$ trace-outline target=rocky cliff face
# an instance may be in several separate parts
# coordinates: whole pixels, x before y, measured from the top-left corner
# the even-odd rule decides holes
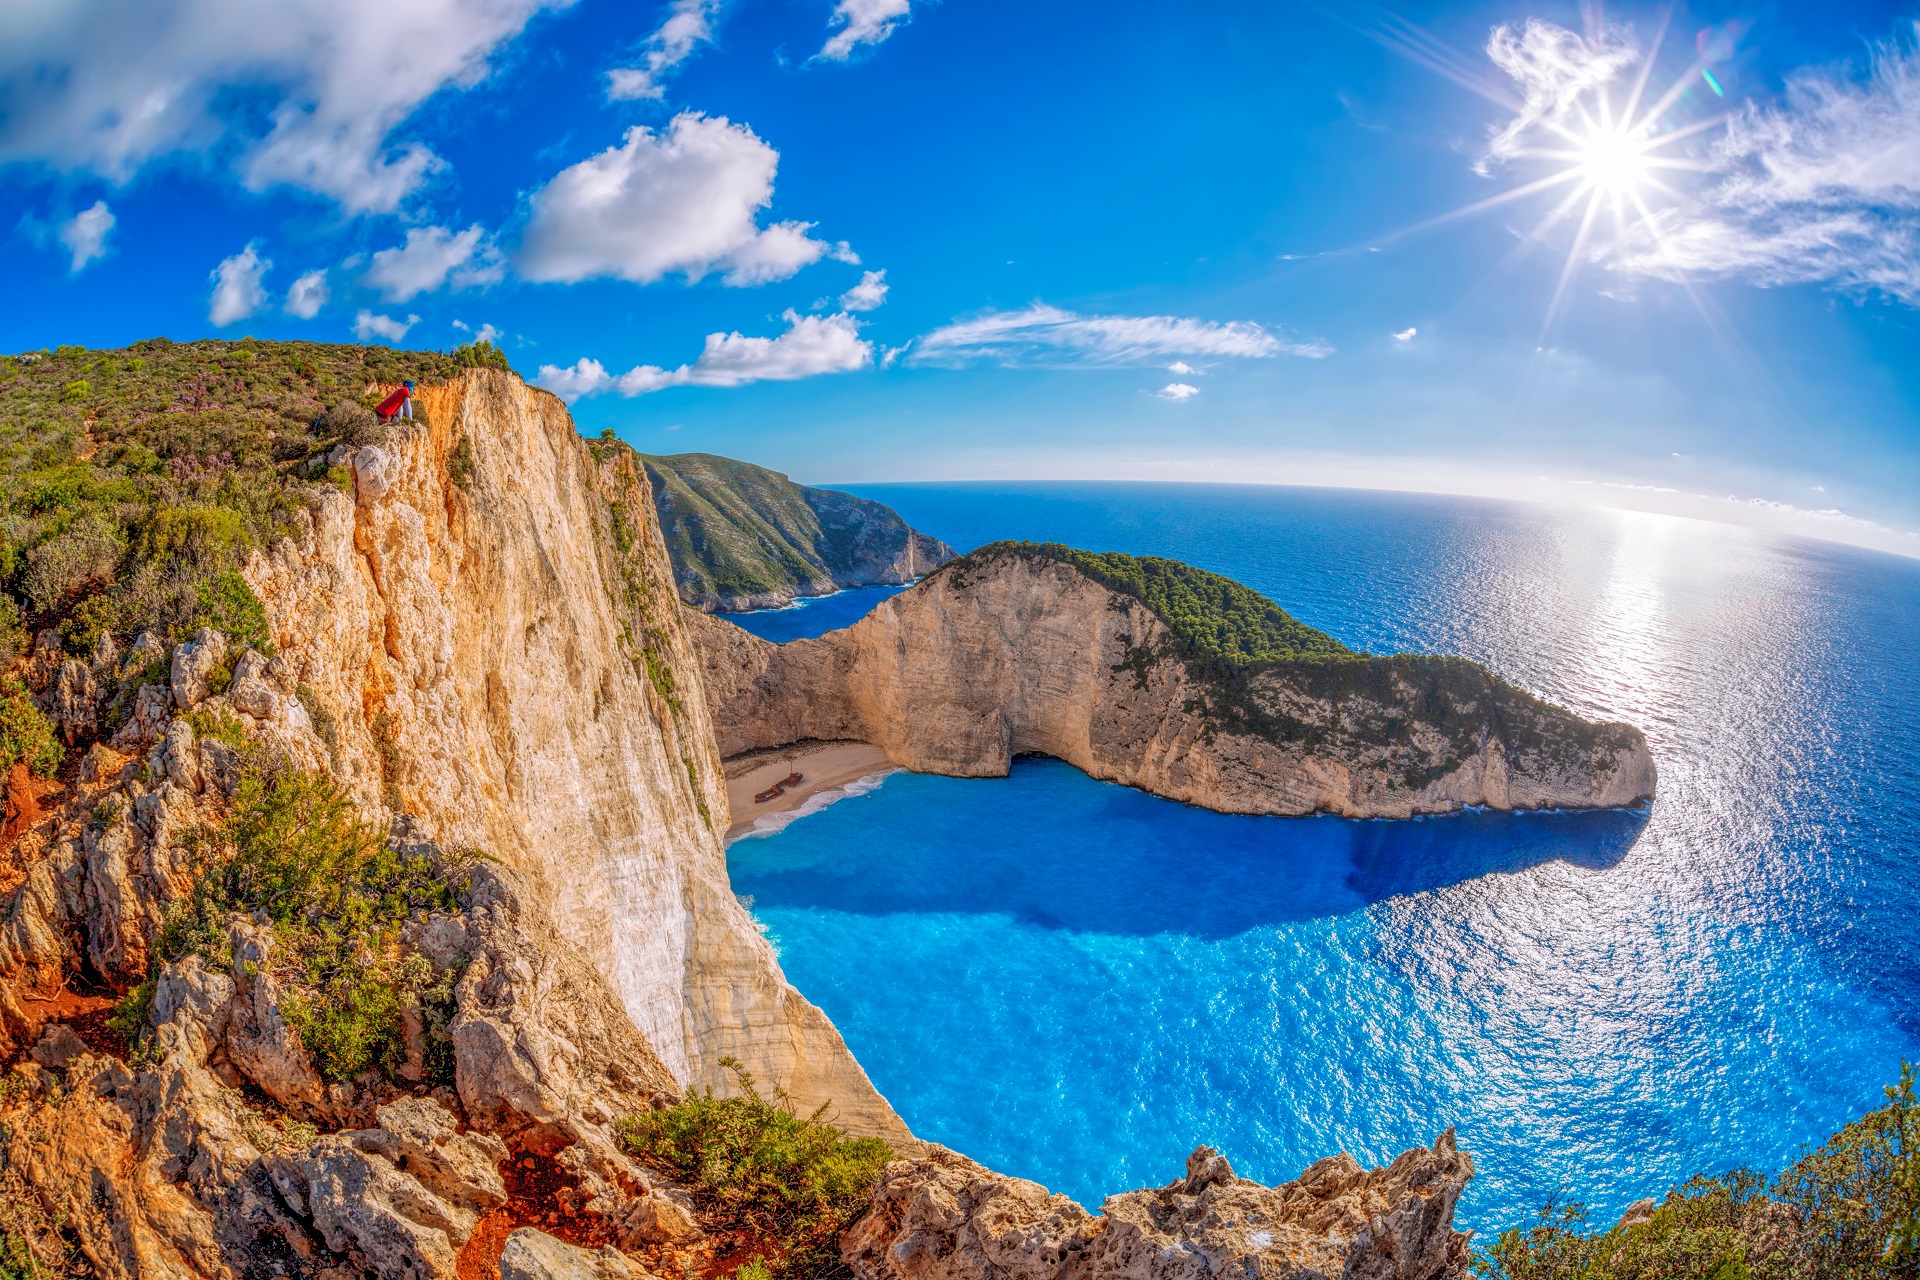
[[[611,984],[647,1041],[682,1087],[731,1087],[719,1060],[732,1055],[809,1107],[831,1099],[840,1122],[854,1130],[901,1138],[906,1131],[868,1082],[828,1020],[785,982],[771,951],[729,889],[721,843],[728,805],[703,693],[645,476],[626,448],[583,443],[560,401],[508,374],[482,370],[420,393],[423,421],[385,443],[352,454],[353,491],[319,497],[303,532],[247,565],[292,682],[328,731],[332,763],[365,802],[414,814],[447,847],[472,847],[525,872],[538,887],[556,928]]]
[[[1196,1280],[1201,1277],[1258,1277],[1268,1280],[1438,1280],[1465,1274],[1468,1236],[1452,1229],[1453,1208],[1474,1170],[1470,1156],[1457,1150],[1450,1129],[1429,1148],[1413,1148],[1385,1168],[1367,1170],[1345,1154],[1318,1161],[1294,1181],[1273,1188],[1236,1176],[1225,1158],[1203,1146],[1188,1159],[1186,1177],[1160,1188],[1109,1196],[1099,1217],[1034,1183],[996,1174],[941,1148],[886,1167],[867,1213],[843,1235],[843,1257],[859,1280]]]
[[[821,595],[852,587],[909,582],[954,558],[954,550],[939,540],[913,530],[886,505],[839,491],[797,485],[780,473],[735,460],[699,453],[644,458],[679,590],[686,602],[709,612],[781,607],[800,597]]]
[[[812,738],[866,740],[908,769],[961,776],[1002,776],[1016,754],[1054,755],[1098,777],[1223,812],[1400,817],[1477,805],[1501,809],[1619,807],[1653,795],[1656,772],[1642,736],[1628,725],[1596,725],[1515,689],[1473,664],[1453,659],[1347,657],[1237,665],[1223,682],[1219,666],[1188,659],[1164,620],[1141,602],[1056,559],[1013,554],[962,559],[881,605],[850,629],[773,646],[722,620],[690,615],[722,755]]]

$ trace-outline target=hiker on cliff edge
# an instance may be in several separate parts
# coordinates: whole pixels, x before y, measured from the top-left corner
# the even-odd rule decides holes
[[[413,381],[405,380],[401,387],[380,403],[375,410],[381,423],[390,423],[399,418],[412,420],[411,401],[414,385]]]

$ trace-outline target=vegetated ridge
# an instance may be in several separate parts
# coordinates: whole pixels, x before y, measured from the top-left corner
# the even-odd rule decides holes
[[[951,560],[955,553],[946,543],[911,529],[889,506],[846,493],[796,484],[779,472],[702,452],[665,456],[643,456],[680,593],[688,603],[712,613],[785,606],[797,598],[827,594],[850,587],[908,582]]]
[[[1532,695],[1465,658],[1359,653],[1292,618],[1275,603],[1226,578],[1170,560],[1084,552],[1053,544],[1002,542],[953,561],[844,631],[775,647],[714,619],[694,622],[724,756],[810,738],[850,738],[878,745],[901,767],[964,776],[998,776],[1019,753],[1053,754],[1096,776],[1224,812],[1401,817],[1480,805],[1497,808],[1585,808],[1629,805],[1653,795],[1656,771],[1642,735],[1629,725],[1588,721]]]

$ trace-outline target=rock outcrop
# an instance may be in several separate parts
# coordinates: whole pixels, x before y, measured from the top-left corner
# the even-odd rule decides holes
[[[500,371],[478,370],[418,393],[420,422],[348,455],[355,492],[324,491],[312,502],[303,532],[250,561],[245,574],[266,607],[281,665],[324,736],[334,769],[366,803],[411,813],[447,847],[479,850],[527,874],[538,909],[616,991],[628,1015],[681,1087],[726,1090],[734,1083],[719,1059],[732,1056],[809,1108],[830,1100],[840,1122],[857,1131],[905,1139],[905,1128],[873,1088],[826,1017],[785,982],[772,952],[730,890],[721,841],[728,804],[699,677],[644,473],[626,447],[583,442],[560,400]],[[189,696],[198,691],[192,654],[174,675]]]
[[[1474,1171],[1471,1156],[1457,1150],[1450,1129],[1429,1148],[1410,1149],[1385,1168],[1367,1170],[1345,1153],[1317,1162],[1294,1181],[1272,1188],[1236,1176],[1225,1158],[1202,1146],[1188,1160],[1186,1177],[1159,1188],[1109,1196],[1099,1217],[1034,1183],[993,1173],[943,1148],[886,1166],[869,1210],[842,1237],[842,1257],[860,1280],[1191,1280],[1227,1276],[1297,1280],[1450,1280],[1466,1272],[1468,1235],[1452,1228],[1454,1205]]]
[[[1015,553],[963,558],[885,602],[851,628],[775,646],[723,620],[689,612],[722,755],[811,739],[856,739],[876,745],[902,768],[958,776],[1001,776],[1023,752],[1055,756],[1099,778],[1226,813],[1400,817],[1483,806],[1499,809],[1623,807],[1653,794],[1656,771],[1642,735],[1628,725],[1591,723],[1516,689],[1471,662],[1445,658],[1340,656],[1234,666],[1224,690],[1215,667],[1186,656],[1166,622],[1142,601],[1056,559]]]

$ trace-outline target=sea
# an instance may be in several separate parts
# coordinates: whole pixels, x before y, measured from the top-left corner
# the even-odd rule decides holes
[[[732,884],[773,939],[790,980],[829,1014],[876,1085],[918,1135],[1097,1207],[1106,1194],[1173,1181],[1197,1144],[1217,1147],[1243,1176],[1279,1183],[1338,1150],[1377,1165],[1451,1127],[1477,1167],[1457,1220],[1484,1236],[1531,1222],[1550,1200],[1584,1204],[1597,1226],[1698,1172],[1778,1168],[1873,1106],[1920,1048],[1920,561],[1668,516],[1457,498],[1272,486],[1041,483],[850,486],[962,550],[1007,537],[1177,558],[1246,582],[1304,621],[1366,651],[1463,654],[1584,715],[1629,721],[1645,730],[1660,770],[1658,799],[1638,811],[1463,814],[1409,821],[1227,817],[1092,780],[1058,760],[1019,759],[1006,779],[963,780],[896,772],[773,833],[730,846]],[[850,624],[890,592],[882,587],[734,620],[779,641]]]

